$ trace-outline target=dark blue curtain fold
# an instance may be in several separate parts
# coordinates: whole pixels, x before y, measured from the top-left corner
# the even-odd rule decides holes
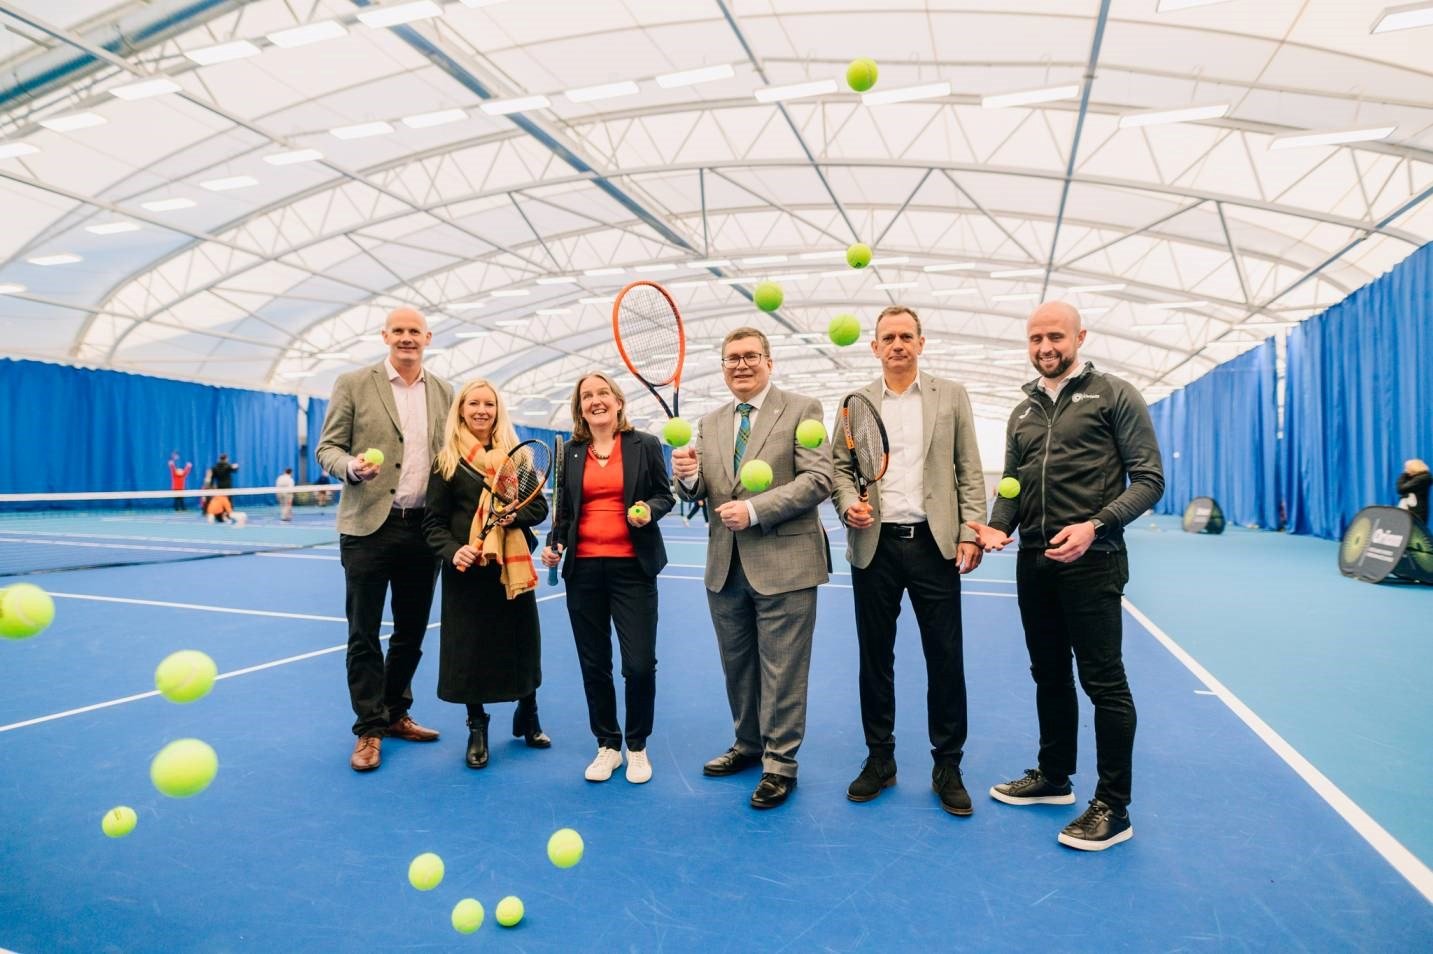
[[[1304,321],[1290,333],[1288,341],[1281,487],[1290,531],[1337,539],[1361,507],[1396,502],[1395,480],[1407,458],[1433,458],[1433,244],[1428,244],[1390,271],[1322,314]]]
[[[1166,490],[1155,512],[1181,514],[1192,498],[1207,495],[1217,500],[1230,523],[1276,530],[1280,526],[1277,441],[1276,344],[1270,339],[1254,349],[1211,370],[1208,374],[1151,406],[1151,414],[1162,451]]]
[[[4,411],[0,418],[0,493],[118,491],[170,488],[167,462],[172,451],[195,466],[187,486],[197,488],[206,469],[224,452],[241,465],[234,486],[265,486],[298,460],[298,405],[296,396],[187,383],[134,374],[22,360],[0,359],[0,394],[4,394]]]
[[[301,482],[316,483],[322,471],[316,459],[316,449],[322,433],[323,423],[328,409],[329,401],[325,399],[310,397],[307,402],[306,415],[306,456],[305,471]]]

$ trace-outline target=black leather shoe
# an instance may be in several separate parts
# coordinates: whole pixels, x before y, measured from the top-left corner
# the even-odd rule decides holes
[[[947,765],[938,765],[933,769],[932,788],[939,796],[943,810],[956,816],[968,816],[973,814],[973,806],[968,793],[963,784],[959,768]]]
[[[523,738],[528,747],[545,749],[551,747],[551,739],[543,731],[540,725],[534,693],[534,696],[520,700],[514,712],[512,734],[514,738]]]
[[[489,758],[488,731],[490,716],[486,714],[475,720],[469,720],[468,724],[470,729],[465,759],[468,766],[473,769],[482,769],[488,764]]]
[[[732,747],[722,754],[704,764],[703,769],[703,775],[714,777],[733,775],[759,764],[761,760],[759,755],[747,755],[739,752],[736,748]]]
[[[860,773],[849,785],[847,795],[849,800],[856,802],[867,802],[876,798],[883,789],[896,784],[896,765],[893,758],[872,756],[867,758]]]
[[[751,805],[758,809],[767,809],[776,807],[784,803],[797,784],[796,777],[779,775],[772,773],[764,773],[750,800]]]

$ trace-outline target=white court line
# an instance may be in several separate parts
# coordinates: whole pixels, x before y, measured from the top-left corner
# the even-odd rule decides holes
[[[1402,876],[1429,901],[1433,903],[1433,871],[1388,832],[1237,697],[1126,598],[1122,600],[1124,608],[1158,641],[1284,761]]]
[[[1007,592],[988,592],[962,589],[961,596],[979,596],[1016,599],[1016,594]],[[668,574],[664,572],[658,575],[660,579],[705,582],[703,577]],[[852,584],[828,583],[818,585],[822,588],[829,588],[852,589]]]
[[[67,598],[191,609],[245,615],[260,615],[309,620],[347,622],[346,618],[237,609],[145,600],[53,593],[51,595]],[[158,696],[157,689],[34,718],[0,727],[1,733]],[[346,643],[222,673],[216,676],[216,681],[254,673],[284,665],[346,650]],[[565,591],[538,598],[538,603],[566,595]],[[441,624],[434,622],[425,627],[431,630]],[[384,620],[382,625],[392,627],[391,621]],[[389,635],[380,636],[380,641],[390,639]]]
[[[0,543],[23,544],[30,546],[55,546],[92,549],[136,550],[183,553],[197,553],[209,555],[242,555],[241,552],[230,549],[209,549],[194,547],[107,543],[90,540],[83,541],[0,537]],[[234,547],[243,546],[235,542]],[[214,544],[219,547],[225,544]]]

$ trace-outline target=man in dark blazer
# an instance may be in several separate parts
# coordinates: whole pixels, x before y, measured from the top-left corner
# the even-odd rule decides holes
[[[412,702],[411,681],[419,661],[439,566],[423,535],[422,523],[428,479],[452,398],[451,386],[424,371],[421,358],[432,337],[424,317],[412,308],[398,308],[388,316],[382,336],[390,354],[383,362],[339,376],[334,387],[315,457],[325,471],[346,483],[338,514],[341,558],[346,578],[346,613],[349,625],[347,674],[357,740],[349,762],[355,771],[370,771],[380,765],[382,738],[387,735],[414,741],[434,741],[439,734],[416,723],[408,714]],[[386,660],[378,634],[390,585],[394,626]],[[383,452],[383,463],[372,464],[359,457],[372,447]]]
[[[826,452],[804,447],[794,435],[802,420],[824,418],[819,400],[771,386],[772,359],[766,335],[754,328],[738,328],[727,335],[722,352],[723,375],[733,399],[700,421],[701,454],[690,444],[671,457],[680,495],[687,500],[705,498],[712,513],[705,577],[709,606],[719,645],[736,740],[728,750],[703,766],[707,776],[727,776],[760,763],[763,774],[750,800],[754,808],[770,808],[782,804],[797,784],[796,754],[804,737],[809,666],[819,584],[828,581],[829,550],[816,508],[832,491],[832,463]],[[759,459],[769,464],[773,477],[767,490],[748,492],[737,477],[743,463]]]
[[[861,713],[868,758],[846,794],[851,801],[868,802],[896,780],[894,646],[903,593],[909,593],[918,624],[927,668],[927,719],[934,763],[932,785],[946,813],[965,816],[973,811],[959,768],[968,729],[959,577],[978,566],[983,552],[965,522],[984,515],[984,484],[971,405],[963,385],[920,372],[917,364],[924,345],[919,318],[911,309],[894,304],[878,316],[871,348],[882,366],[882,376],[861,391],[883,417],[890,445],[890,462],[884,478],[869,488],[867,501],[860,500],[848,449],[840,439],[832,442],[835,477],[834,504],[849,529],[847,558],[851,565],[860,659],[859,674]]]

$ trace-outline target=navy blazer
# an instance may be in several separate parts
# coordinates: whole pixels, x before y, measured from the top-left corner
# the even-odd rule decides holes
[[[629,507],[639,500],[645,500],[651,511],[650,523],[640,528],[627,527],[640,566],[647,575],[654,577],[667,565],[667,556],[658,523],[675,504],[660,442],[654,435],[633,430],[620,434],[623,469],[623,498],[625,507]],[[590,443],[573,441],[564,446],[564,477],[556,496],[554,527],[557,541],[565,548],[562,572],[563,579],[569,578],[576,552],[585,468]]]

